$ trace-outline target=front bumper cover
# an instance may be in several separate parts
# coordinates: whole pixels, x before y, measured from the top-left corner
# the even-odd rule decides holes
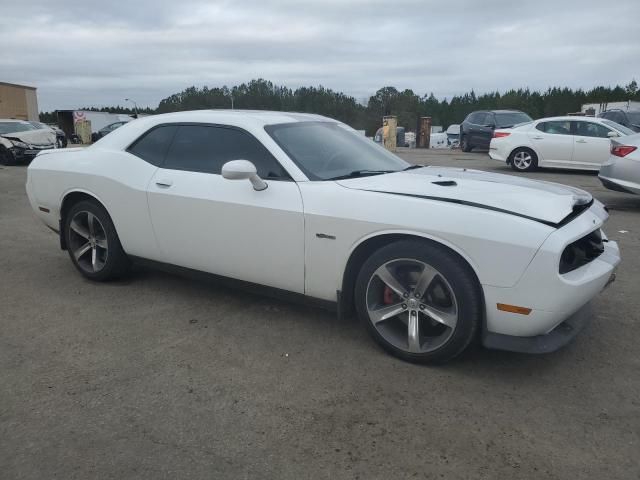
[[[510,351],[514,352],[532,354],[539,354],[550,353],[559,349],[573,340],[586,325],[589,321],[592,315],[590,304],[588,303],[548,333],[547,334],[530,337],[522,337],[499,334],[485,331],[482,338],[482,343],[486,348]]]

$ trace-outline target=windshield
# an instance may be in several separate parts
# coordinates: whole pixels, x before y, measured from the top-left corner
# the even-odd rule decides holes
[[[635,126],[640,126],[640,112],[626,112],[630,123]]]
[[[636,133],[632,130],[622,125],[617,123],[610,120],[602,120],[602,122],[606,125],[611,127],[617,130],[624,135],[632,135]]]
[[[37,122],[28,122],[32,125],[37,129],[50,129],[52,128],[43,123]]]
[[[0,134],[7,134],[19,132],[29,131],[36,130],[36,128],[30,124],[26,122],[0,122]]]
[[[411,165],[365,137],[336,123],[324,122],[297,122],[293,123],[266,126],[265,129],[269,134],[307,176],[311,180],[327,180],[343,176],[348,176],[354,172],[358,172],[362,175],[393,171],[401,171]]]
[[[516,125],[525,123],[532,122],[532,118],[528,115],[524,113],[520,112],[510,112],[506,113],[495,113],[496,125],[497,128],[502,128],[511,127]]]

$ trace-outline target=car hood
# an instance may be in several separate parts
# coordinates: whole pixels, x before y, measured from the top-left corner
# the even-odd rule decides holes
[[[55,131],[42,129],[40,130],[33,130],[21,132],[16,132],[0,135],[1,136],[7,139],[20,141],[32,145],[38,145],[38,146],[55,144],[56,138]]]
[[[548,182],[531,180],[520,177],[459,168],[427,167],[408,171],[336,181],[342,186],[348,188],[383,193],[402,195],[457,203],[499,211],[527,218],[547,224],[557,226],[570,216],[587,208],[592,202],[592,196],[585,191],[572,187]]]

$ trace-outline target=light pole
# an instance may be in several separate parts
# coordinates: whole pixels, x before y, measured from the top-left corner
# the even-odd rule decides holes
[[[227,90],[227,94],[226,95],[230,98],[231,102],[231,108],[233,111],[234,107],[234,98],[232,92],[229,90]]]
[[[125,98],[125,102],[126,101],[133,103],[134,107],[135,115],[137,119],[138,116],[138,110],[137,103],[135,101],[128,98]]]

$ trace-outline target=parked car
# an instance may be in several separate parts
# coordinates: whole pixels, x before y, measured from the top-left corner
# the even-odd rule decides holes
[[[605,119],[586,117],[565,116],[544,118],[515,128],[495,130],[490,146],[489,154],[492,159],[505,162],[517,171],[529,171],[539,167],[590,170],[598,170],[608,157],[612,138],[633,134],[628,128]]]
[[[598,117],[609,120],[624,126],[636,132],[640,132],[640,110],[633,110],[627,111],[620,109],[611,109],[599,114]]]
[[[45,129],[43,130],[50,129],[55,133],[56,137],[56,143],[58,148],[65,148],[68,142],[66,135],[63,130],[54,125],[50,125],[40,122],[30,121],[29,123],[38,129]]]
[[[493,132],[497,128],[509,128],[514,126],[532,121],[531,117],[525,113],[515,110],[497,110],[493,111],[477,111],[472,113],[467,116],[461,125],[460,130],[460,141],[461,149],[465,152],[469,152],[474,148],[489,148]]]
[[[410,146],[406,139],[405,128],[403,127],[396,127],[396,147],[408,147]],[[383,144],[383,131],[385,130],[381,126],[376,132],[374,138],[374,142],[381,144]],[[414,138],[415,141],[415,135]]]
[[[129,122],[130,121],[119,121],[110,124],[97,131],[94,138],[92,138],[92,141],[96,141],[105,136]]]
[[[449,148],[447,134],[443,132],[434,133],[432,132],[430,136],[429,143],[429,148],[436,149],[445,149]]]
[[[10,119],[0,119],[0,164],[7,165],[12,165],[18,162],[28,162],[40,152],[44,150],[56,148],[56,137],[54,132],[50,129],[39,129],[35,127],[30,123],[26,121]]]
[[[640,133],[620,139],[612,139],[611,154],[607,162],[602,165],[598,176],[604,186],[608,189],[640,195]]]
[[[488,347],[527,352],[554,351],[574,337],[588,317],[587,303],[609,283],[620,258],[617,243],[607,240],[601,229],[608,215],[603,205],[588,193],[576,188],[472,170],[411,165],[338,121],[314,114],[204,110],[145,117],[122,127],[89,148],[43,152],[29,165],[26,188],[33,210],[49,228],[59,231],[59,242],[81,274],[94,281],[104,281],[126,274],[133,260],[226,277],[254,292],[271,291],[333,307],[344,315],[354,308],[375,340],[391,353],[409,361],[442,362],[457,356],[478,338]]]
[[[461,128],[459,124],[452,124],[446,129],[447,141],[450,148],[457,148],[459,145],[460,134]]]

